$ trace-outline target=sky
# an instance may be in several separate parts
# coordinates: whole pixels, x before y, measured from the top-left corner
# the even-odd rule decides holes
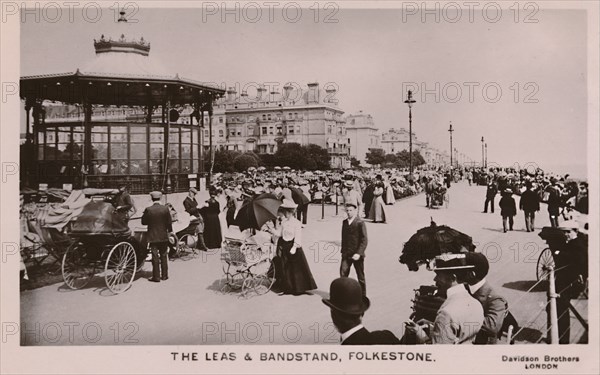
[[[380,131],[408,126],[408,108],[404,102],[409,86],[413,88],[416,101],[413,107],[413,130],[418,138],[441,150],[449,150],[448,124],[454,125],[453,146],[475,161],[481,160],[481,136],[485,137],[488,147],[488,164],[510,165],[532,163],[558,173],[585,174],[587,119],[587,27],[585,10],[540,10],[533,14],[522,9],[518,15],[508,9],[502,11],[500,20],[494,23],[486,19],[482,11],[474,10],[472,23],[465,8],[457,22],[452,22],[459,14],[450,10],[431,15],[413,14],[391,9],[340,9],[336,11],[303,9],[296,22],[287,22],[296,16],[294,9],[288,11],[286,20],[281,9],[274,9],[272,23],[265,8],[259,18],[254,9],[243,10],[227,14],[218,10],[214,15],[200,9],[162,9],[140,8],[130,18],[139,22],[127,26],[130,35],[141,35],[151,43],[150,55],[184,77],[231,86],[274,81],[280,88],[288,81],[306,87],[307,82],[334,83],[338,89],[337,97],[341,109],[350,114],[361,111],[371,114]],[[27,75],[73,71],[94,57],[93,39],[101,35],[117,37],[121,33],[115,22],[115,11],[106,8],[96,22],[87,22],[77,9],[71,22],[65,12],[56,23],[28,16],[21,25],[21,75]],[[537,23],[523,22],[528,14]],[[324,22],[326,15],[337,22]]]

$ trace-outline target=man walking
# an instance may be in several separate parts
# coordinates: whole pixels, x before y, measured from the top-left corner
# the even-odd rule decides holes
[[[360,213],[360,211],[362,204],[362,198],[359,192],[354,189],[354,184],[352,180],[347,180],[343,183],[345,188],[342,192],[343,204],[346,205],[351,204],[357,207]]]
[[[168,261],[167,256],[168,234],[173,231],[170,210],[159,202],[163,193],[156,191],[150,193],[153,204],[145,209],[141,221],[142,225],[147,225],[147,241],[152,253],[153,277],[148,281],[157,282],[168,279]]]
[[[488,211],[488,203],[492,204],[491,205],[491,213],[494,213],[494,200],[496,195],[498,191],[496,184],[491,180],[487,183],[486,198],[484,205],[484,209],[483,213],[487,213]]]
[[[531,181],[526,181],[526,191],[522,193],[520,200],[519,205],[520,210],[524,211],[525,220],[526,228],[527,232],[532,232],[535,228],[534,221],[535,223],[535,212],[540,210],[540,206],[539,197],[537,193],[532,190],[532,185]]]
[[[361,287],[363,296],[366,296],[366,283],[364,271],[364,264],[365,252],[368,242],[367,232],[365,223],[357,216],[357,205],[350,203],[345,205],[348,218],[343,221],[342,230],[341,253],[342,257],[340,269],[340,277],[348,277],[352,264],[356,272],[358,281]]]

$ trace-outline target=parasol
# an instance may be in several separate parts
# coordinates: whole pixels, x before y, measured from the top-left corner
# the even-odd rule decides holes
[[[277,170],[281,170],[281,167],[277,166],[276,166],[272,169]]]
[[[249,228],[259,229],[268,221],[276,218],[279,207],[282,203],[275,195],[269,193],[265,193],[256,196],[251,199],[241,207],[235,219],[235,225],[236,223],[241,231]]]
[[[474,251],[475,247],[470,236],[445,225],[437,226],[435,222],[431,219],[431,225],[418,230],[405,244],[399,259],[400,263],[406,264],[410,271],[417,271],[419,263],[426,263],[435,257],[444,253],[459,253],[463,251]]]
[[[288,187],[291,191],[292,199],[295,203],[299,205],[303,205],[307,204],[311,201],[310,200],[304,193],[301,189],[294,187]]]
[[[281,169],[285,170],[289,170],[288,171],[292,169],[288,166],[285,166]]]

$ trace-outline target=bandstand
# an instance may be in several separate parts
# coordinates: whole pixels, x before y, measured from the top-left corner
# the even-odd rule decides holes
[[[134,193],[144,193],[154,190],[173,192],[184,191],[205,172],[202,142],[204,125],[209,127],[212,141],[212,122],[213,102],[224,94],[224,90],[211,85],[183,78],[171,73],[150,56],[150,44],[143,38],[132,38],[125,35],[129,29],[123,11],[118,23],[122,32],[117,39],[102,37],[94,42],[95,58],[86,65],[72,72],[20,77],[20,96],[25,103],[26,119],[26,141],[21,150],[21,186],[36,188],[41,184],[60,188],[69,183],[74,189],[87,187],[110,188],[125,184]],[[49,112],[59,106],[64,112],[62,116],[50,118]],[[181,114],[188,117],[182,122]]]

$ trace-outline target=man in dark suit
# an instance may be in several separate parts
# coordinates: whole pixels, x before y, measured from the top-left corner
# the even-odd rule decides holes
[[[540,205],[539,196],[536,192],[532,191],[532,185],[531,181],[526,181],[526,191],[522,193],[520,200],[519,205],[520,210],[524,211],[525,220],[527,232],[534,231],[535,227],[535,212],[540,210]]]
[[[488,211],[488,203],[492,204],[491,205],[491,213],[494,213],[494,200],[498,190],[496,183],[492,180],[491,179],[487,185],[486,194],[486,199],[484,205],[484,209],[483,213],[487,213]]]
[[[330,299],[323,298],[322,302],[330,308],[332,320],[336,328],[341,333],[341,345],[389,345],[400,344],[398,338],[391,332],[387,330],[369,332],[362,324],[362,317],[370,305],[369,299],[363,295],[361,286],[356,280],[346,277],[342,277],[334,280],[330,286]]]
[[[361,287],[363,296],[366,296],[366,283],[364,271],[364,264],[365,252],[368,242],[367,232],[365,223],[357,216],[357,206],[351,203],[346,205],[346,209],[348,218],[343,221],[342,229],[341,252],[342,257],[340,269],[340,277],[348,277],[352,264],[356,272],[358,281]]]
[[[168,261],[167,256],[168,234],[173,231],[171,217],[169,209],[165,206],[160,204],[160,200],[162,196],[161,192],[156,191],[149,193],[154,204],[146,208],[142,216],[141,223],[147,226],[147,239],[148,245],[151,249],[152,253],[153,275],[149,280],[153,282],[159,282],[168,279]]]
[[[474,344],[496,344],[500,335],[504,320],[508,313],[508,304],[505,298],[497,293],[493,287],[485,280],[489,270],[489,263],[485,255],[481,253],[470,252],[465,254],[467,263],[474,266],[473,271],[468,278],[468,289],[471,295],[481,303],[484,311],[484,319],[482,327],[475,337]]]

